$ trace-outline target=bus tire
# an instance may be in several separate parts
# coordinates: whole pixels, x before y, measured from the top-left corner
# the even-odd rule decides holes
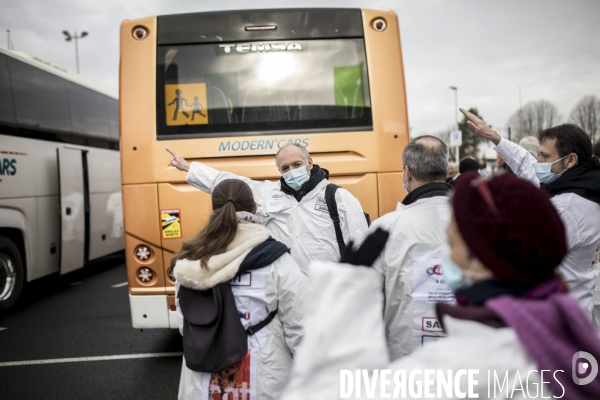
[[[19,297],[22,291],[25,277],[22,259],[20,252],[18,248],[13,241],[5,237],[0,237],[0,310],[6,310],[13,306]]]

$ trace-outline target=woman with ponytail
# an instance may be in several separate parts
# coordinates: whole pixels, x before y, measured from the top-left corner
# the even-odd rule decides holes
[[[248,352],[241,360],[217,373],[197,372],[189,368],[184,357],[179,390],[179,399],[225,399],[234,398],[255,400],[278,399],[288,379],[296,347],[301,338],[301,324],[305,287],[305,277],[285,246],[273,239],[255,215],[256,205],[250,187],[242,180],[230,179],[217,184],[212,194],[213,211],[206,226],[192,239],[184,243],[180,251],[173,256],[171,262],[176,280],[176,294],[180,331],[184,335],[184,311],[192,305],[182,303],[191,297],[181,295],[190,291],[206,291],[224,283],[229,282],[239,317],[244,329],[252,332],[248,337]]]

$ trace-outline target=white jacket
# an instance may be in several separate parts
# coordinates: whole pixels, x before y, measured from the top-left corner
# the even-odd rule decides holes
[[[253,191],[254,199],[258,205],[257,214],[275,239],[283,243],[291,249],[291,254],[305,273],[308,273],[308,265],[314,260],[338,261],[340,256],[334,226],[325,203],[325,190],[330,181],[326,179],[320,182],[317,187],[303,197],[299,203],[293,196],[282,193],[280,182],[265,181],[261,182],[238,176],[232,173],[218,171],[201,163],[193,162],[190,166],[186,179],[190,185],[210,194],[216,185],[226,179],[239,179],[245,181]],[[362,208],[358,200],[345,189],[338,189],[335,194],[340,220],[342,235],[346,244],[351,240],[358,242],[362,241],[368,228]]]
[[[383,297],[380,291],[381,275],[372,269],[344,264],[319,263],[311,267],[304,338],[297,352],[296,363],[292,371],[290,383],[282,396],[282,400],[330,400],[344,398],[377,399],[386,398],[426,398],[451,399],[460,397],[442,395],[436,396],[436,382],[434,374],[432,397],[425,397],[424,370],[434,370],[444,373],[452,369],[454,378],[460,370],[479,370],[478,374],[473,376],[477,381],[472,390],[479,398],[512,399],[537,398],[533,395],[542,388],[540,376],[535,365],[522,348],[514,331],[510,328],[494,329],[476,322],[460,320],[445,316],[444,321],[449,337],[416,350],[410,355],[390,363],[387,354],[384,327],[380,312]],[[373,379],[377,373],[375,389],[372,395],[363,380],[360,397],[355,391],[348,397],[340,397],[342,386],[348,391],[347,381],[342,380],[342,370],[350,370],[356,381],[356,369]],[[406,372],[406,397],[393,396],[395,371]],[[391,370],[385,379],[390,383],[383,387],[384,393],[393,395],[384,398],[381,392],[381,370]],[[496,379],[502,384],[506,375],[507,380],[502,391],[496,384],[496,396],[488,396],[488,389],[492,395]],[[411,386],[409,379],[410,371],[422,372]],[[466,376],[460,379],[460,392],[467,393]],[[544,384],[544,399],[553,395],[548,386]],[[545,373],[544,382],[552,378],[552,374]],[[531,396],[524,395],[521,389],[529,391]],[[418,395],[420,383],[422,394]]]
[[[593,307],[600,307],[600,294],[596,295],[596,300],[594,300],[594,291],[599,270],[600,263],[596,263],[600,246],[600,205],[573,193],[564,193],[552,197],[551,200],[565,227],[568,252],[559,267],[559,271],[570,288],[571,295],[575,297],[586,312],[592,319]],[[537,161],[529,152],[520,146],[502,138],[498,145],[494,148],[510,167],[518,177],[529,181],[539,187],[540,182],[535,173],[535,165]]]
[[[395,360],[444,335],[437,319],[434,307],[436,302],[456,302],[452,290],[443,283],[440,266],[443,252],[446,247],[446,228],[450,219],[451,210],[447,196],[438,196],[419,200],[407,206],[399,203],[396,210],[374,221],[370,230],[381,228],[391,233],[390,237],[381,255],[373,266],[383,275],[384,295],[384,312],[385,330],[390,358]]]
[[[260,323],[273,311],[277,308],[277,315],[269,324],[254,335],[248,337],[249,354],[246,360],[249,367],[249,376],[242,380],[249,385],[244,387],[232,388],[224,388],[225,392],[232,392],[235,398],[241,398],[242,390],[250,395],[249,400],[263,400],[278,399],[287,382],[292,365],[294,352],[302,336],[302,324],[306,278],[290,254],[286,253],[269,266],[256,270],[252,270],[230,282],[236,303],[244,328]],[[211,257],[208,263],[209,270],[201,268],[199,261],[179,260],[174,271],[176,279],[176,298],[180,332],[183,332],[183,316],[180,310],[178,295],[180,285],[199,290],[204,290],[222,282],[230,281],[238,271],[241,263],[251,250],[270,236],[268,232],[263,226],[251,224],[239,224],[235,239],[228,247],[225,253]],[[200,373],[187,368],[184,360],[181,373],[178,399],[208,400],[212,398],[209,393],[220,393],[219,385],[215,382],[218,374]]]

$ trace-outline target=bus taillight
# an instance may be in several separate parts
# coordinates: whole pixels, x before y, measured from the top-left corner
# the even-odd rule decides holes
[[[140,261],[148,261],[152,253],[149,247],[148,247],[144,245],[139,245],[141,246],[137,246],[135,250],[135,254],[136,258]]]
[[[148,283],[152,281],[154,277],[154,273],[150,268],[146,267],[143,267],[138,269],[137,273],[137,277],[140,282],[144,283]]]

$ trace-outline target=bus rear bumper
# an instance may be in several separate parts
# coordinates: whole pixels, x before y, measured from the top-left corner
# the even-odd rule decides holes
[[[167,295],[133,295],[129,294],[132,323],[133,328],[138,329],[169,328],[178,329],[177,312],[169,310],[167,300]]]

